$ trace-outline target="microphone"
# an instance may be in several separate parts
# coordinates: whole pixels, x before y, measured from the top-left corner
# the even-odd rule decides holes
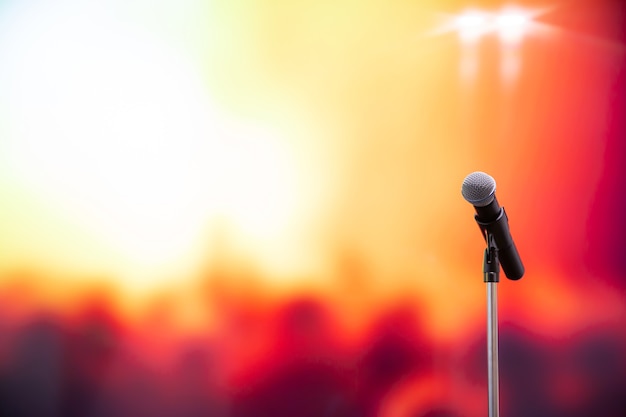
[[[514,280],[522,278],[525,270],[509,230],[508,219],[503,207],[499,205],[495,195],[496,183],[491,176],[483,172],[478,171],[470,174],[464,179],[461,192],[466,201],[473,205],[476,212],[475,219],[481,229],[483,235],[487,240],[487,233],[491,234],[497,250],[500,263],[507,278]]]

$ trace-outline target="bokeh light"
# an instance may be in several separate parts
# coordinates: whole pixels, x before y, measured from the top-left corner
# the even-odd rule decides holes
[[[488,32],[491,28],[492,23],[490,22],[490,18],[487,14],[473,11],[475,12],[467,12],[457,17],[455,21],[460,38],[464,43],[474,43],[478,41],[482,35]]]
[[[496,27],[502,42],[505,43],[516,44],[522,41],[524,34],[529,28],[531,22],[528,16],[522,12],[508,11],[498,15],[496,18]]]

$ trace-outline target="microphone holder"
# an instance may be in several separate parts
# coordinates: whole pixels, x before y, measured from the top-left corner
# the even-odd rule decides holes
[[[488,417],[499,417],[499,371],[498,338],[497,285],[499,281],[500,265],[498,257],[498,250],[493,236],[488,229],[479,223],[487,244],[484,254],[483,267],[484,279],[487,289],[487,351],[488,373]]]

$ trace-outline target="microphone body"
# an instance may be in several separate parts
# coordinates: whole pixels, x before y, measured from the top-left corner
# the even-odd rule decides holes
[[[464,198],[474,206],[476,214],[475,219],[487,241],[487,233],[492,236],[497,250],[500,264],[507,278],[514,280],[520,279],[524,274],[525,270],[509,229],[508,218],[504,209],[499,204],[495,195],[495,180],[487,174],[480,172],[474,172],[466,177],[463,183],[462,192]]]

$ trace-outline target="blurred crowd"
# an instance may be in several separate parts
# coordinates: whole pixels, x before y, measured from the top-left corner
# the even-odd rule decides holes
[[[393,306],[369,325],[366,334],[353,340],[338,333],[332,310],[324,300],[301,296],[277,306],[271,320],[241,311],[230,311],[223,319],[228,328],[178,340],[161,340],[163,346],[170,346],[157,355],[159,339],[148,340],[138,336],[141,329],[131,329],[101,300],[89,304],[76,320],[41,312],[19,323],[0,316],[0,416],[5,417],[340,417],[472,417],[486,412],[487,396],[485,337],[478,327],[474,338],[447,346],[437,346],[420,331],[422,318],[410,307]],[[536,334],[530,329],[503,323],[500,337],[502,414],[511,417],[623,417],[626,413],[626,333],[622,326],[608,324],[583,329],[569,340],[553,340]]]

